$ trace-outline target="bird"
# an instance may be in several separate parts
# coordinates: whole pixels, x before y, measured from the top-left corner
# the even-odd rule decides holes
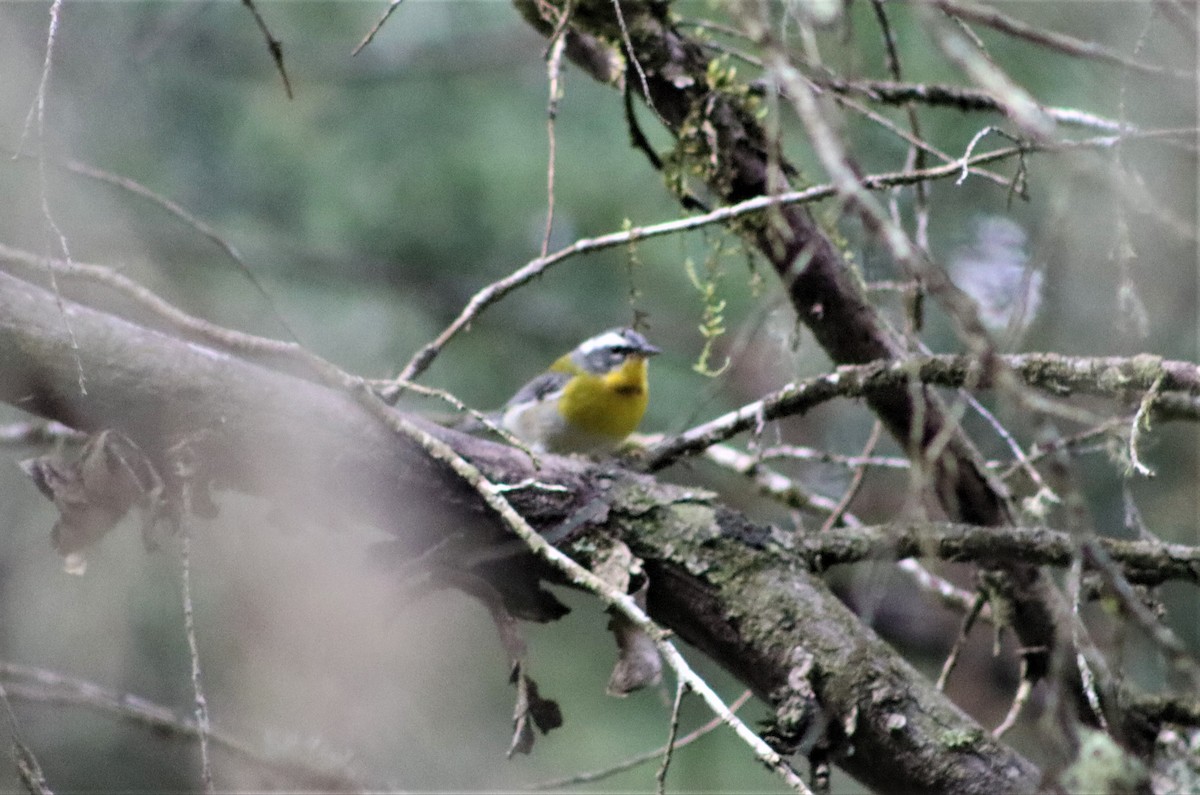
[[[662,352],[635,329],[617,327],[590,337],[552,363],[545,372],[531,380],[516,392],[499,413],[501,426],[537,452],[600,454],[614,451],[638,426],[647,408],[649,395],[647,359]]]

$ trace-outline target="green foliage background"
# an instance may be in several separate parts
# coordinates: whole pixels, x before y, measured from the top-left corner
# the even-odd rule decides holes
[[[267,2],[259,6],[283,50],[296,98],[289,101],[249,13],[238,3],[66,4],[55,46],[45,117],[44,150],[132,178],[194,212],[240,250],[271,298],[268,302],[217,247],[152,203],[51,167],[46,175],[49,205],[77,260],[116,266],[188,311],[232,328],[281,337],[283,318],[303,343],[352,371],[377,378],[392,374],[455,315],[473,292],[537,256],[546,212],[545,44],[506,3],[408,1],[360,56],[349,53],[382,11],[383,3]],[[301,530],[276,527],[263,505],[231,499],[217,524],[195,529],[200,644],[215,723],[251,740],[340,766],[350,751],[356,767],[406,790],[505,789],[561,773],[602,766],[663,741],[670,698],[661,691],[613,701],[602,694],[612,656],[595,603],[569,595],[576,612],[558,626],[528,628],[542,691],[563,701],[568,725],[540,741],[531,759],[503,762],[511,703],[503,655],[483,609],[460,596],[441,594],[401,609],[385,576],[360,570],[371,536],[364,528]],[[809,338],[797,334],[771,274],[757,275],[737,242],[713,231],[573,259],[488,312],[434,364],[426,379],[479,407],[493,407],[558,354],[592,333],[646,313],[651,337],[669,352],[653,363],[653,402],[643,429],[672,432],[828,364]],[[53,511],[12,466],[0,466],[3,658],[68,672],[187,711],[190,695],[175,558],[169,550],[145,555],[132,527],[106,541],[83,579],[66,577],[46,541]],[[1008,215],[1031,232],[1033,257],[1047,268],[1047,301],[1023,347],[1081,354],[1150,352],[1197,360],[1195,242],[1177,242],[1144,216],[1131,217],[1137,285],[1152,322],[1144,340],[1121,330],[1110,186],[1058,157],[1034,156],[1029,203],[979,179],[931,187],[934,254],[947,256],[979,215]],[[677,216],[677,206],[641,154],[630,149],[619,95],[569,68],[559,114],[554,249],[575,239]],[[82,711],[19,703],[20,726],[57,790],[167,791],[197,787],[194,748]],[[1123,92],[1117,70],[1057,55],[983,32],[994,58],[1042,101],[1117,117],[1122,96],[1128,118],[1147,126],[1194,126],[1196,97],[1132,77]],[[35,153],[40,139],[23,121],[36,93],[46,38],[47,4],[0,5],[0,144]],[[1196,542],[1196,437],[1192,428],[1154,438],[1148,455],[1161,477],[1137,488],[1146,519],[1163,538]],[[680,754],[670,776],[675,790],[772,791],[780,789],[728,735],[719,732]],[[1043,3],[1014,6],[1021,17],[1130,51],[1147,16],[1144,4]],[[38,252],[55,251],[42,222],[36,165],[22,158],[0,165],[0,241]],[[1131,145],[1126,155],[1164,205],[1186,220],[1196,218],[1194,155]],[[733,348],[739,357],[721,377],[708,380],[691,369],[702,347],[702,302],[682,265],[688,257],[717,271],[730,334],[718,344],[714,367]],[[784,424],[787,438],[852,453],[862,445],[870,420],[859,407],[837,405]],[[883,76],[878,36],[865,3],[855,3],[849,33],[828,30],[820,41],[830,63],[847,71]],[[902,7],[894,13],[905,68],[913,79],[961,82]],[[844,132],[866,170],[899,168],[904,144],[848,116]],[[1099,457],[1084,465],[1097,526],[1120,528],[1120,495],[1113,467]],[[923,110],[926,136],[957,156],[988,118]],[[1194,36],[1156,29],[1140,57],[1195,65]],[[882,254],[849,224],[842,226],[849,252],[870,278],[895,278]],[[651,787],[645,768],[598,785],[602,790]],[[1195,593],[1188,593],[1175,628],[1195,643]],[[954,349],[947,325],[934,314],[929,341],[937,349]],[[813,469],[804,476],[835,495],[844,475]],[[750,495],[730,498],[768,518],[792,520]],[[798,136],[789,151],[810,175],[822,173]],[[344,596],[324,602],[299,595],[314,582]],[[995,722],[1005,705],[980,697],[978,717]],[[677,3],[684,17],[712,14],[708,3]],[[639,113],[657,146],[670,145],[647,112]],[[719,671],[706,671],[731,699],[739,689]],[[722,485],[711,473],[682,470],[676,477]],[[887,500],[875,498],[862,511],[886,518]],[[945,647],[911,649],[934,665]],[[708,719],[689,703],[684,726]]]

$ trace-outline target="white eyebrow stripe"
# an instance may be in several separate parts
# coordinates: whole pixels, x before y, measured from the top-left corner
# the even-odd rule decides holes
[[[585,356],[597,350],[608,348],[626,348],[630,345],[629,341],[620,333],[610,331],[589,339],[580,344],[578,351]]]

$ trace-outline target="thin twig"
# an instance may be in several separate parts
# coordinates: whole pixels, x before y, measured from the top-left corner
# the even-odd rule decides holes
[[[1061,450],[1070,449],[1075,456],[1087,452],[1103,452],[1107,446],[1102,442],[1094,443],[1095,438],[1111,434],[1128,424],[1124,417],[1113,417],[1097,425],[1074,434],[1036,443],[1026,457],[1028,464],[1032,466],[1049,456],[1058,454]],[[1022,465],[1018,461],[1007,465],[1000,475],[1002,481],[1011,478]]]
[[[404,382],[399,385],[404,390],[419,395],[436,398],[448,404],[458,411],[466,414],[482,428],[497,435],[508,444],[524,452],[530,459],[531,465],[537,470],[540,466],[539,455],[527,443],[499,424],[499,418],[493,413],[482,412],[467,405],[453,393],[440,389],[423,385],[417,382]],[[385,389],[396,385],[395,379],[378,380],[372,379],[365,381],[367,385],[379,393]],[[454,425],[457,429],[464,430],[460,426]],[[470,432],[477,431],[471,427]]]
[[[901,457],[870,455],[845,455],[811,447],[792,445],[778,445],[764,448],[757,453],[760,460],[793,459],[834,464],[850,468],[869,467],[906,470],[912,465],[909,459]]]
[[[914,558],[906,558],[897,562],[897,568],[910,579],[918,591],[932,596],[946,608],[961,613],[966,613],[971,609],[975,598],[971,592],[959,587],[948,580],[932,572]],[[979,619],[989,622],[993,621],[990,605],[985,605]]]
[[[1039,493],[1049,500],[1056,502],[1060,499],[1042,477],[1040,473],[1032,464],[1031,458],[1027,456],[1021,446],[993,413],[989,410],[975,397],[964,390],[960,390],[960,396],[980,417],[984,419],[997,435],[1011,450],[1016,460],[1014,467],[1018,467],[1027,474],[1033,484],[1039,489]]]
[[[656,774],[656,795],[666,795],[666,778],[676,745],[676,740],[679,724],[680,712],[684,696],[689,692],[689,687],[681,680],[677,685],[670,717],[667,741],[664,746],[661,763]]]
[[[827,514],[832,513],[836,506],[836,501],[802,488],[796,481],[763,464],[759,456],[751,455],[722,444],[714,444],[704,450],[705,457],[719,466],[749,478],[756,487],[759,493],[793,509],[800,510],[810,509]]]
[[[49,267],[55,273],[102,285],[126,297],[178,331],[196,335],[217,345],[253,355],[277,355],[299,362],[310,362],[315,356],[296,343],[273,340],[224,328],[195,317],[179,309],[139,283],[105,266],[64,260],[42,258],[28,252],[0,244],[0,260],[22,267],[33,269]]]
[[[833,510],[823,523],[820,532],[824,532],[836,526],[861,488],[865,478],[866,466],[859,466],[854,468],[850,484],[849,484]],[[864,458],[870,456],[881,438],[883,427],[881,422],[876,420],[873,425],[868,439],[859,455]]]
[[[1115,554],[1107,539],[1093,537],[1085,540],[1081,546],[1081,556],[1084,564],[1098,572],[1109,592],[1116,597],[1124,611],[1142,631],[1146,633],[1177,669],[1189,677],[1193,689],[1200,688],[1200,666],[1186,644],[1148,608],[1132,587],[1131,582],[1132,578],[1116,564],[1123,562],[1119,554]],[[1165,549],[1177,546],[1153,542],[1128,542],[1148,544],[1155,548]]]
[[[946,84],[853,79],[828,76],[813,77],[814,84],[840,94],[858,94],[880,103],[900,105],[916,102],[931,107],[951,107],[966,111],[1002,111],[1001,103],[992,94],[979,88]],[[1109,133],[1136,132],[1137,126],[1121,121],[1116,121],[1074,108],[1048,106],[1041,109],[1058,124]]]
[[[1034,140],[1049,139],[1054,130],[1054,123],[1028,91],[1010,76],[988,55],[981,42],[971,34],[959,16],[950,16],[959,26],[950,25],[941,15],[927,13],[922,16],[927,22],[932,34],[945,56],[960,69],[975,83],[996,98],[1009,118],[1028,137]],[[946,8],[938,2],[937,7]]]
[[[556,123],[559,102],[562,97],[562,62],[567,40],[564,28],[553,38],[547,62],[549,93],[547,112],[548,159],[547,166],[547,209],[545,227],[540,252],[540,257],[545,257],[548,253],[554,219],[556,159],[557,148]],[[564,19],[568,12],[563,11]]]
[[[613,5],[627,58],[632,64],[638,76],[645,100],[648,106],[664,125],[669,127],[656,108],[650,92],[646,73],[637,57],[621,7],[620,0],[611,0]]]
[[[1066,579],[1066,589],[1071,609],[1071,642],[1074,649],[1075,664],[1079,674],[1081,687],[1092,715],[1101,729],[1107,732],[1108,726],[1098,688],[1097,678],[1084,651],[1084,642],[1091,642],[1083,637],[1084,628],[1079,616],[1083,574],[1083,555],[1075,554],[1071,562]],[[1010,712],[1014,722],[1019,710],[1018,704],[1023,704],[1028,698],[1020,699],[1023,687],[1018,689],[1018,695]],[[992,736],[1000,737],[1008,728],[997,727]],[[1022,686],[1027,679],[1033,678],[1022,675]]]
[[[1112,64],[1149,75],[1160,75],[1192,81],[1196,79],[1195,73],[1171,70],[1157,65],[1144,63],[1112,51],[1092,41],[1086,41],[1031,25],[1011,17],[989,6],[978,4],[963,5],[953,0],[931,0],[933,5],[954,17],[975,22],[1002,32],[1075,57],[1089,59]]]
[[[567,777],[536,783],[528,788],[533,791],[562,790],[580,784],[589,783],[604,779],[662,757],[667,749],[667,745],[637,755],[605,769],[589,772],[580,773]],[[720,717],[715,717],[700,727],[685,735],[674,742],[673,748],[678,749],[686,746],[724,725]],[[728,706],[735,713],[751,698],[751,691],[746,690]]]
[[[1014,727],[1021,713],[1031,697],[1034,683],[1030,677],[1022,675],[1009,709],[1002,721],[992,730],[992,737],[999,739]]]
[[[191,588],[190,537],[185,528],[181,538],[180,554],[181,572],[181,592],[184,615],[184,625],[189,651],[190,668],[201,764],[201,780],[204,791],[210,795],[214,792],[211,762],[209,751],[209,740],[211,729],[206,696],[203,688],[199,655],[199,648],[195,631],[194,610]]]
[[[1138,450],[1142,431],[1149,428],[1151,408],[1161,388],[1165,373],[1160,373],[1146,392],[1142,399],[1130,425],[1128,448],[1132,470],[1144,477],[1153,477],[1155,472],[1141,462]]]
[[[282,79],[286,95],[289,100],[293,99],[293,93],[290,81],[284,63],[281,42],[272,35],[265,21],[255,5],[254,0],[242,0],[243,5],[251,11],[256,23],[265,39],[272,59]]]
[[[961,622],[959,631],[950,651],[945,660],[935,685],[937,690],[944,691],[950,675],[957,663],[962,649],[975,622],[979,617],[987,602],[986,597],[982,591],[976,594],[974,601]]]
[[[55,221],[49,205],[48,188],[46,177],[45,132],[45,105],[53,61],[53,54],[60,22],[63,0],[53,0],[49,11],[50,19],[47,31],[45,56],[34,102],[26,118],[18,147],[19,153],[32,124],[36,125],[36,156],[41,213],[46,226],[46,231],[54,235],[64,258],[70,263],[71,256],[66,237]],[[55,274],[51,269],[49,279],[59,312],[63,321],[77,369],[78,385],[81,395],[87,396],[86,381],[79,353],[79,345],[67,314]],[[46,247],[48,256],[50,247],[48,241]]]
[[[27,791],[32,795],[53,795],[47,783],[39,762],[31,750],[22,738],[15,713],[12,708],[7,689],[0,683],[0,700],[3,704],[9,731],[13,760],[19,776]]]
[[[73,173],[114,186],[147,200],[174,216],[219,247],[230,259],[264,300],[276,321],[291,340],[299,342],[297,334],[278,309],[272,297],[238,249],[221,235],[216,229],[184,208],[176,202],[127,177],[100,169],[78,161],[47,159],[49,164]],[[23,156],[17,153],[13,156]]]
[[[954,157],[908,131],[901,128],[889,119],[854,100],[841,94],[832,94],[833,101],[856,112],[910,144],[912,148],[932,154],[946,163],[961,162],[961,158]],[[1011,180],[989,170],[980,168],[969,168],[970,173],[983,177],[1002,187],[1009,188]],[[924,165],[918,167],[910,162],[911,154],[906,160],[905,171],[924,170]],[[912,185],[921,186],[922,182],[916,182]]]
[[[0,674],[4,679],[4,688],[11,698],[46,704],[59,704],[86,708],[111,715],[145,728],[158,737],[198,738],[200,731],[193,718],[180,717],[171,709],[130,693],[118,693],[91,682],[54,671],[0,660]],[[213,728],[209,734],[212,745],[269,771],[274,775],[284,775],[301,787],[331,791],[363,791],[368,788],[356,777],[347,772],[314,766],[309,758],[283,758],[252,748],[249,744]]]
[[[883,0],[872,0],[872,6],[884,40],[886,57],[885,65],[892,78],[899,83],[902,79],[902,69],[893,31],[885,10]],[[914,102],[906,102],[905,108],[912,140],[905,161],[906,169],[922,169],[925,165],[925,148],[915,142],[922,141],[920,123]],[[926,186],[922,183],[917,183],[914,189],[914,208],[916,223],[915,239],[922,249],[929,251],[927,230],[929,218]],[[901,224],[899,201],[900,189],[894,189],[889,198],[889,207],[894,223]]]
[[[391,0],[386,10],[358,44],[352,51],[352,56],[357,56],[367,45],[371,43],[378,32],[387,20],[404,0]]]

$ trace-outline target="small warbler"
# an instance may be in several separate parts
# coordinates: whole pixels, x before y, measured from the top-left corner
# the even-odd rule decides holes
[[[637,427],[645,412],[648,401],[647,358],[661,352],[639,333],[629,328],[616,328],[592,337],[555,361],[546,372],[527,383],[506,404],[501,413],[501,426],[537,450],[560,453],[594,453],[614,450]]]

